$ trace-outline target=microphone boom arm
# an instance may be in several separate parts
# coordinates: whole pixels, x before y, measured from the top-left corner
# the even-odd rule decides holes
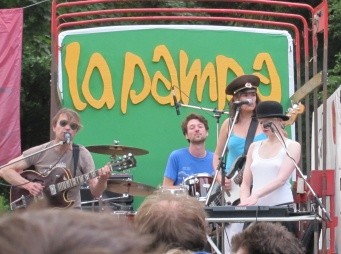
[[[191,108],[203,110],[216,113],[225,114],[229,114],[229,112],[228,111],[224,111],[215,109],[207,108],[203,107],[195,106],[184,104],[177,102],[177,104],[180,108],[180,106]]]
[[[23,157],[19,159],[3,165],[1,167],[0,165],[0,170],[5,167],[9,166],[18,162],[26,159],[27,158],[31,157],[42,152],[53,148],[57,146],[62,145],[66,142],[65,141],[61,141],[51,146],[45,148],[36,152]]]

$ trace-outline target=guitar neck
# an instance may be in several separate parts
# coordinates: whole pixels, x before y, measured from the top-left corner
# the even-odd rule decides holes
[[[50,185],[49,188],[51,195],[55,195],[60,192],[68,189],[82,184],[88,181],[89,180],[99,176],[99,172],[97,170],[90,172],[73,178],[69,177],[70,179],[63,181],[59,183]],[[132,155],[124,155],[122,159],[114,161],[108,164],[108,167],[109,165],[111,171],[116,170],[116,171],[120,171],[136,166],[136,161]]]
[[[99,175],[98,171],[93,171],[88,173],[87,173],[73,178],[56,184],[55,186],[56,190],[56,193],[59,192],[66,190],[73,187],[78,186],[88,181],[89,180],[94,178],[98,176]]]

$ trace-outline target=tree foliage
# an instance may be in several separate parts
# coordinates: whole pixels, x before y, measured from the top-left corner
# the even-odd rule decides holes
[[[328,85],[329,87],[329,94],[332,94],[334,90],[335,90],[340,86],[341,82],[341,42],[340,44],[341,38],[341,1],[337,0],[331,0],[329,3],[329,20],[330,24],[329,29],[329,65],[330,63],[329,70],[330,68]]]

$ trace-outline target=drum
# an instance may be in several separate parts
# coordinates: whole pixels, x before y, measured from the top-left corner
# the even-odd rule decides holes
[[[189,177],[184,180],[184,185],[188,185],[188,191],[189,195],[195,197],[200,201],[204,202],[206,201],[206,197],[210,187],[213,181],[213,177],[207,173],[199,173],[201,174],[196,174]]]

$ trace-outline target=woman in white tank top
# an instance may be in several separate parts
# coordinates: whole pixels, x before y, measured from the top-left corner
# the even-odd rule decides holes
[[[257,117],[262,127],[264,133],[267,135],[268,139],[256,142],[250,145],[247,156],[243,177],[243,181],[241,185],[241,199],[240,206],[246,206],[253,205],[272,206],[293,203],[293,197],[290,180],[295,168],[293,160],[298,164],[301,152],[301,147],[299,143],[295,141],[287,139],[284,127],[284,121],[288,121],[289,117],[283,114],[283,108],[278,102],[272,101],[266,101],[258,104],[256,111]],[[284,147],[285,143],[286,151]],[[288,155],[292,157],[291,159]]]

